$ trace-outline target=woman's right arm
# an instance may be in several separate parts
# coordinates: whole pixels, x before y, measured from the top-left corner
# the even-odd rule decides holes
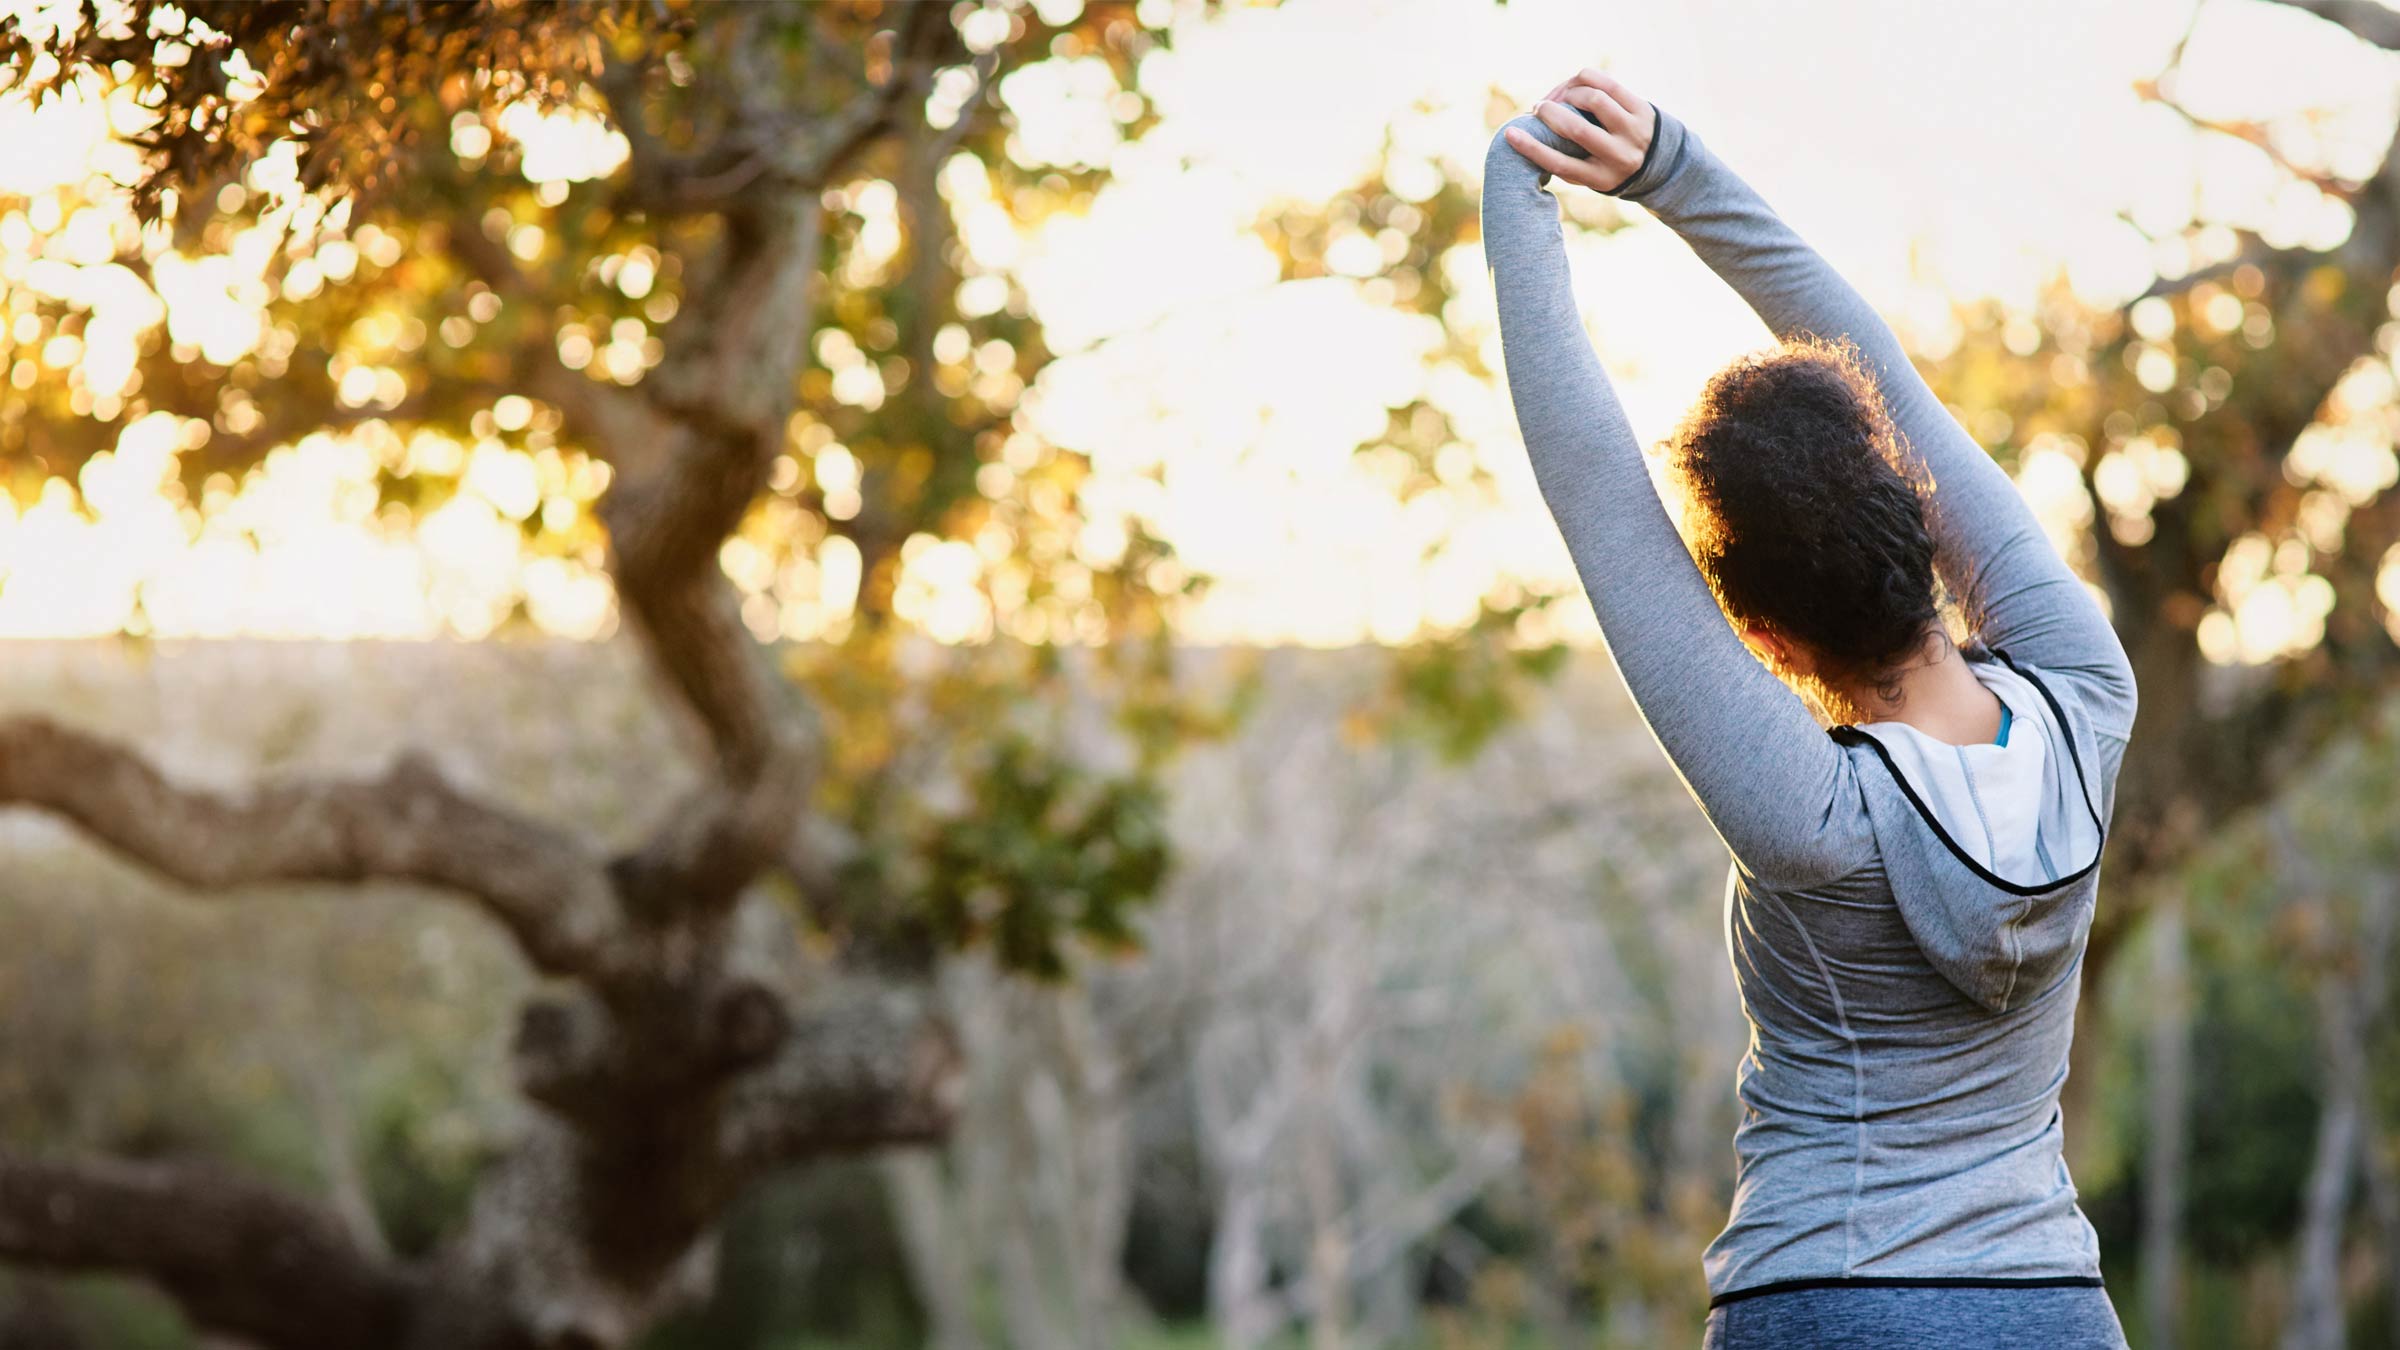
[[[1929,517],[1944,583],[1980,622],[1980,637],[2026,663],[2067,674],[2083,684],[2096,729],[2123,739],[2129,736],[2137,702],[2131,667],[2112,627],[2081,582],[2058,554],[2010,479],[1954,419],[1923,379],[1880,314],[1678,119],[1658,108],[1649,161],[1609,194],[1637,202],[1676,231],[1703,261],[1743,297],[1780,339],[1804,333],[1851,343],[1877,381],[1897,430],[1934,480]],[[1591,86],[1624,101],[1603,75]],[[1568,92],[1569,102],[1592,95],[1589,88]]]
[[[1847,755],[1823,730],[1800,697],[1762,666],[1727,621],[1648,478],[1643,453],[1577,312],[1558,201],[1542,187],[1548,175],[1509,140],[1513,131],[1563,155],[1568,143],[1538,117],[1521,114],[1492,138],[1486,154],[1481,212],[1484,251],[1495,294],[1508,389],[1538,487],[1561,533],[1608,648],[1649,730],[1742,869],[1773,888],[1799,888],[1831,880],[1872,857],[1873,848]]]

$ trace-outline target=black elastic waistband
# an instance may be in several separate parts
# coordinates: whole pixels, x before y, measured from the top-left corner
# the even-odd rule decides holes
[[[2043,1277],[1825,1277],[1784,1280],[1720,1293],[1711,1298],[1709,1306],[1713,1308],[1740,1301],[1780,1293],[1832,1288],[1868,1287],[1889,1288],[2037,1288],[2104,1287],[2099,1276],[2052,1276]]]

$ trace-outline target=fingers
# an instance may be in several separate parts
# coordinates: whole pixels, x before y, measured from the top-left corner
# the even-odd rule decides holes
[[[1577,82],[1578,74],[1571,74],[1557,83],[1543,98],[1550,100],[1556,100],[1562,92],[1571,87]]]
[[[1570,180],[1603,191],[1612,191],[1628,179],[1642,160],[1648,141],[1646,126],[1640,135],[1619,134],[1588,120],[1571,105],[1561,102],[1550,102],[1537,106],[1536,115],[1562,137],[1585,150],[1590,168],[1570,176]]]
[[[1623,170],[1616,170],[1613,179],[1608,168],[1596,168],[1593,160],[1576,158],[1554,148],[1520,127],[1511,126],[1505,129],[1506,138],[1517,151],[1538,168],[1568,182],[1600,190],[1624,176]]]
[[[1651,106],[1612,75],[1595,67],[1585,67],[1565,82],[1567,86],[1580,86],[1592,88],[1609,97],[1639,123],[1646,125],[1653,114]]]
[[[1648,116],[1637,119],[1633,113],[1608,93],[1593,86],[1573,83],[1555,101],[1590,111],[1599,119],[1601,126],[1614,135],[1638,140],[1648,132]]]
[[[1581,149],[1588,158],[1580,158],[1556,149],[1521,129],[1511,128],[1507,139],[1532,163],[1555,176],[1607,193],[1622,185],[1640,163],[1649,141],[1654,113],[1650,104],[1603,70],[1586,66],[1568,77],[1537,102],[1531,111],[1560,138]]]
[[[1534,113],[1562,137],[1582,147],[1587,153],[1597,157],[1606,149],[1611,136],[1609,129],[1586,119],[1564,102],[1552,100],[1535,105]]]

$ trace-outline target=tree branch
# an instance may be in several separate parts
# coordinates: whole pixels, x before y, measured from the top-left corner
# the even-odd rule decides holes
[[[683,151],[669,147],[652,129],[641,103],[647,63],[617,63],[606,66],[593,77],[629,147],[629,173],[623,196],[627,206],[664,215],[692,215],[727,210],[756,189],[818,191],[838,176],[864,147],[896,125],[905,100],[926,95],[932,70],[964,53],[945,5],[922,4],[908,7],[896,36],[893,66],[885,81],[869,84],[831,114],[806,115],[793,108],[760,106],[742,96],[756,91],[736,88],[730,126],[707,143]],[[812,65],[820,67],[828,43],[822,23],[812,18],[818,37],[812,44]],[[761,84],[773,84],[776,72],[762,72]]]
[[[889,78],[857,94],[844,108],[805,136],[794,138],[777,160],[778,175],[813,192],[845,171],[851,159],[878,136],[891,129],[905,99],[926,97],[934,69],[963,57],[966,47],[950,20],[949,6],[929,4],[909,7],[897,35]]]
[[[2202,117],[2163,93],[2156,84],[2145,82],[2136,88],[2149,101],[2160,104],[2176,114],[2197,130],[2223,135],[2254,147],[2291,175],[2337,198],[2348,199],[2358,188],[2323,170],[2310,168],[2293,160],[2276,146],[2263,124],[2253,121],[2232,121]]]
[[[667,683],[698,719],[715,753],[715,779],[690,795],[642,848],[612,863],[611,875],[632,912],[662,915],[678,905],[720,905],[781,854],[810,794],[821,733],[766,666],[716,561],[719,548],[761,492],[783,438],[811,330],[821,225],[820,189],[928,93],[933,70],[965,52],[945,6],[920,4],[899,12],[881,75],[828,115],[773,96],[781,66],[745,24],[724,30],[730,59],[750,73],[724,90],[714,118],[696,118],[693,147],[669,146],[644,108],[645,62],[607,64],[594,78],[630,148],[628,204],[675,213],[716,211],[723,219],[723,269],[706,285],[692,284],[665,335],[668,358],[629,394],[603,388],[529,352],[528,386],[563,408],[575,437],[619,471],[600,507],[619,601]],[[452,230],[448,248],[468,271],[505,296],[531,299],[533,282],[498,245],[468,224]]]
[[[738,598],[718,562],[719,549],[763,490],[783,441],[811,328],[821,209],[814,194],[772,193],[726,214],[726,273],[706,294],[692,294],[667,333],[669,358],[639,386],[640,398],[670,435],[610,449],[621,465],[638,453],[651,461],[647,469],[621,472],[598,508],[610,540],[610,568],[620,602],[659,671],[704,729],[714,753],[715,780],[688,798],[664,828],[617,869],[625,894],[641,908],[726,902],[780,854],[812,790],[822,737],[811,708],[778,677],[740,614]]]
[[[721,1138],[725,1154],[739,1166],[763,1168],[790,1165],[828,1155],[895,1145],[936,1142],[945,1137],[962,1102],[964,1090],[962,1053],[950,1029],[916,996],[891,988],[856,993],[845,1001],[798,1016],[774,1061],[742,1082],[728,1104]]]
[[[119,1273],[147,1279],[175,1299],[196,1325],[280,1349],[338,1345],[364,1350],[398,1346],[408,1333],[412,1303],[421,1292],[413,1274],[362,1252],[340,1220],[307,1201],[203,1165],[120,1161],[34,1159],[0,1150],[0,1260],[54,1271]]]
[[[2348,31],[2360,39],[2383,49],[2400,51],[2400,13],[2373,0],[2277,0],[2277,2],[2316,16]]]
[[[610,118],[628,141],[628,179],[622,193],[624,205],[662,216],[704,212],[721,205],[726,192],[748,184],[734,174],[748,158],[738,154],[676,153],[658,139],[642,106],[643,87],[653,63],[645,58],[627,62],[610,62],[595,73],[592,84],[608,105]]]
[[[640,848],[613,861],[610,868],[617,890],[638,913],[662,914],[681,904],[722,909],[760,872],[782,860],[806,810],[822,748],[816,739],[799,731],[817,726],[813,716],[785,720],[740,743],[757,748],[759,759],[697,789],[676,806],[666,821]]]
[[[472,896],[508,929],[533,965],[548,974],[605,974],[622,921],[604,869],[578,837],[462,794],[424,756],[407,753],[376,781],[281,781],[238,795],[174,784],[135,750],[37,716],[0,720],[0,803],[39,807],[65,818],[111,849],[181,884],[207,892],[266,882],[383,878],[424,883]]]
[[[515,382],[562,409],[572,437],[617,470],[599,510],[610,539],[612,577],[625,613],[679,701],[694,712],[714,751],[716,774],[679,804],[652,840],[611,864],[608,872],[629,912],[653,914],[725,900],[781,856],[809,795],[821,732],[769,671],[716,564],[717,551],[760,492],[783,440],[797,372],[805,365],[821,230],[819,190],[929,92],[933,70],[967,55],[943,5],[905,8],[888,27],[888,57],[869,59],[874,80],[830,113],[807,110],[777,91],[776,60],[744,23],[725,29],[730,59],[756,67],[694,121],[693,146],[668,145],[644,107],[648,61],[603,62],[591,77],[630,146],[628,204],[674,213],[720,212],[726,266],[710,285],[688,287],[682,312],[666,331],[668,359],[632,390],[611,388],[566,369],[539,343],[518,354]],[[541,304],[543,283],[466,215],[427,236],[465,271],[513,303]],[[990,56],[975,61],[980,95],[998,63]],[[437,155],[426,173],[457,175],[456,166]],[[967,109],[942,143],[951,145],[972,119]],[[812,62],[834,49],[812,43]]]
[[[632,389],[609,386],[563,366],[548,343],[530,344],[515,354],[514,376],[520,387],[560,409],[572,440],[612,466],[615,476],[598,509],[609,535],[611,574],[623,612],[679,703],[694,713],[714,753],[714,774],[679,803],[651,840],[608,864],[608,879],[629,913],[658,918],[685,904],[706,908],[728,900],[776,858],[809,796],[817,746],[815,721],[782,697],[716,561],[718,549],[761,490],[781,444],[792,379],[804,356],[818,225],[814,196],[752,204],[727,215],[727,246],[734,270],[715,287],[696,288],[668,333],[671,361]],[[440,246],[467,272],[513,303],[541,303],[538,281],[469,220],[437,232]],[[642,137],[635,69],[621,66],[610,79],[624,118]]]

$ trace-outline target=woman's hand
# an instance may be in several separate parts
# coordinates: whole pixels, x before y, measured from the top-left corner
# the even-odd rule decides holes
[[[1651,105],[1604,71],[1586,67],[1561,83],[1535,105],[1533,112],[1563,138],[1583,148],[1590,157],[1582,160],[1554,149],[1518,127],[1506,128],[1507,141],[1533,164],[1559,178],[1609,194],[1625,184],[1642,163],[1653,135],[1654,115]],[[1575,111],[1584,109],[1598,119],[1598,126]]]

